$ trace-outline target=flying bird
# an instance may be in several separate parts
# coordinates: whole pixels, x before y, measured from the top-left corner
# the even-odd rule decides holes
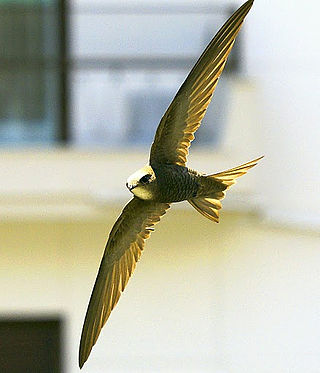
[[[166,212],[171,203],[187,200],[197,211],[207,218],[215,222],[219,222],[219,210],[227,189],[235,183],[236,179],[244,174],[258,162],[262,157],[223,172],[206,175],[186,167],[188,151],[195,132],[199,127],[204,116],[237,35],[247,14],[252,6],[254,0],[250,0],[245,3],[229,18],[206,48],[182,85],[163,116],[157,129],[150,153],[149,164],[141,168],[128,178],[126,186],[134,196],[125,207],[110,232],[88,307],[82,331],[79,354],[79,366],[82,367],[88,358],[93,346],[125,287],[141,255],[145,241],[153,230],[155,225]]]

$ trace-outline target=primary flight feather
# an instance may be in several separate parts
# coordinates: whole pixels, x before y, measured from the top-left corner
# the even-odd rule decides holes
[[[79,354],[79,367],[83,366],[99,336],[101,330],[119,299],[141,255],[145,241],[153,230],[155,225],[166,212],[171,203],[186,200],[200,213],[211,220],[219,222],[220,200],[224,198],[226,190],[235,183],[235,179],[244,174],[258,162],[262,157],[226,171],[209,175],[199,173],[186,167],[188,151],[191,142],[194,138],[194,132],[199,128],[236,37],[247,14],[254,1],[250,0],[245,3],[229,18],[206,48],[182,85],[161,120],[151,147],[149,164],[140,169],[128,178],[126,185],[134,195],[133,199],[126,205],[111,231],[107,242],[87,311],[82,331]]]

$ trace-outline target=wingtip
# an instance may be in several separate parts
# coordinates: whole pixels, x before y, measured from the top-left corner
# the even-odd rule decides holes
[[[254,2],[254,0],[249,0],[245,2],[240,8],[241,9],[242,7],[242,9],[246,8],[247,12],[246,10],[246,14],[248,13],[252,6]]]
[[[89,355],[87,355],[83,354],[83,350],[82,352],[80,348],[78,362],[79,366],[79,367],[81,370],[87,360]]]
[[[84,360],[80,358],[79,359],[79,367],[81,370],[84,365],[86,361],[87,360]]]
[[[82,360],[80,356],[79,359],[78,364],[80,369],[82,369],[83,365],[84,365],[85,361]]]
[[[78,361],[79,367],[81,370],[82,368],[88,359],[92,349],[92,345],[91,348],[88,350],[84,348],[80,348],[79,353]]]

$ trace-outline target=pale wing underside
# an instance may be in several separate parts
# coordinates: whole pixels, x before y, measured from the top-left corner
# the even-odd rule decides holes
[[[110,233],[90,300],[85,319],[81,337],[79,356],[79,365],[82,367],[89,355],[93,346],[96,342],[102,328],[106,322],[112,310],[118,302],[119,298],[127,283],[141,255],[144,245],[145,240],[149,237],[154,226],[169,207],[169,204],[144,201],[134,197],[125,207],[112,229]]]
[[[185,166],[187,160],[188,150],[191,142],[194,138],[194,133],[199,127],[204,116],[231,49],[245,17],[253,4],[253,0],[249,0],[232,15],[219,31],[207,47],[191,71],[162,118],[159,125],[151,148],[150,159],[150,165],[158,163],[167,164],[176,164]]]

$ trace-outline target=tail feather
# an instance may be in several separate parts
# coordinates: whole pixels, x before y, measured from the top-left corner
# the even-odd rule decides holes
[[[200,213],[207,218],[218,223],[219,221],[219,210],[222,206],[220,201],[218,199],[210,198],[194,198],[187,201]]]
[[[209,219],[218,223],[219,221],[219,210],[221,209],[222,205],[220,201],[225,197],[225,191],[231,187],[235,183],[237,178],[243,175],[250,169],[256,165],[263,157],[263,156],[256,159],[231,169],[222,172],[204,176],[206,181],[206,185],[202,191],[201,196],[193,198],[188,201],[194,208],[204,216]],[[211,180],[215,190],[209,187],[208,190],[208,195],[206,195],[205,191],[208,184]],[[219,188],[217,188],[217,180],[219,183]]]
[[[258,158],[246,163],[228,170],[218,173],[210,175],[208,175],[208,177],[212,177],[217,180],[221,181],[224,185],[226,185],[229,187],[234,184],[235,184],[237,178],[245,174],[250,169],[255,166],[258,162],[260,160],[264,157],[262,156]]]

